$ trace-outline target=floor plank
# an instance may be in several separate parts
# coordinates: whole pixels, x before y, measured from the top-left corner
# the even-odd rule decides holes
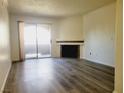
[[[37,59],[27,60],[24,62],[14,63],[9,74],[4,91],[4,93],[112,93],[112,92],[114,88],[114,68],[106,66],[99,64],[94,63],[86,60],[74,59],[69,59],[65,58],[61,59],[57,58],[47,58],[45,59]]]

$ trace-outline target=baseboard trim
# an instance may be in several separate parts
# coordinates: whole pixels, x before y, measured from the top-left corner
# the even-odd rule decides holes
[[[12,63],[16,63],[22,61],[20,60],[16,60],[12,61]]]
[[[0,93],[3,93],[6,82],[11,68],[11,64],[10,67],[9,67],[4,80],[3,85],[0,91]]]
[[[110,65],[105,64],[95,61],[85,58],[82,59],[89,61],[90,61],[94,63],[102,65],[115,69],[115,67]]]

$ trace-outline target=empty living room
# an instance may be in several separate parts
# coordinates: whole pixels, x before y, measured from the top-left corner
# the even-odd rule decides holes
[[[0,93],[123,93],[123,0],[0,0]]]

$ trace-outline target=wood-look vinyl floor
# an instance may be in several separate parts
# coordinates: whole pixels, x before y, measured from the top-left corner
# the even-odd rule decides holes
[[[24,62],[15,63],[13,64],[5,86],[4,93],[112,93],[112,92],[114,88],[114,70],[113,68],[98,64],[84,60],[74,59],[67,59],[47,58],[45,59],[37,59],[27,60]]]

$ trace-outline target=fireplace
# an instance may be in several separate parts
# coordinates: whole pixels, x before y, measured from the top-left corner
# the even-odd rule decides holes
[[[80,56],[80,46],[78,45],[61,45],[60,49],[61,49],[60,53],[61,57],[70,58],[79,58]]]
[[[59,57],[66,58],[82,58],[82,53],[84,42],[83,40],[77,40],[79,41],[75,40],[70,40],[72,41],[66,40],[57,40],[56,43],[58,44],[59,48]]]

